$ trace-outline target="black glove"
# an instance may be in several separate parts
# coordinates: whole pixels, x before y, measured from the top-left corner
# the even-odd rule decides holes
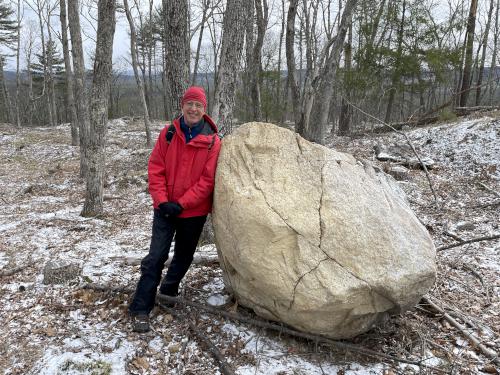
[[[165,202],[160,204],[159,205],[159,209],[162,216],[167,217],[175,217],[179,215],[182,212],[183,208],[178,203],[172,202]]]

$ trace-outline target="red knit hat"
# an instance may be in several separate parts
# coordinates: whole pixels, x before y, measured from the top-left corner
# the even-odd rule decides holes
[[[206,96],[203,87],[194,86],[190,86],[185,92],[181,101],[181,105],[182,105],[187,101],[197,101],[203,104],[205,111],[207,105]]]

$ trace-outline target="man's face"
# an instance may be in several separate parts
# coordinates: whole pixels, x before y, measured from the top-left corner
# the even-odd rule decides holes
[[[191,100],[183,103],[182,107],[182,111],[185,121],[188,126],[192,126],[198,123],[202,118],[205,113],[203,104],[200,102]]]

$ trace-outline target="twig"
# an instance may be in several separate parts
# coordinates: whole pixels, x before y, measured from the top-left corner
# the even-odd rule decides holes
[[[33,264],[34,263],[30,263],[25,265],[16,267],[9,270],[4,271],[0,271],[0,277],[6,277],[11,276],[17,273],[22,271],[27,268],[32,266]]]
[[[500,360],[497,353],[493,350],[488,348],[480,342],[478,338],[466,331],[465,327],[459,323],[429,298],[424,296],[422,300],[433,308],[437,311],[442,314],[445,319],[452,325],[456,328],[471,342],[473,346],[477,347],[484,355],[498,365],[500,365]]]
[[[445,231],[444,234],[455,239],[456,240],[460,242],[464,242],[466,240],[464,240],[456,234],[450,231]]]
[[[467,240],[453,244],[445,246],[442,246],[436,249],[437,253],[438,252],[449,249],[467,244],[476,242],[494,240],[500,238],[500,234],[494,234],[496,235],[481,237],[475,238]]]
[[[392,126],[388,124],[384,121],[364,111],[360,108],[355,105],[351,102],[343,97],[344,100],[350,105],[365,115],[375,120],[388,127],[398,134],[403,136],[406,140],[419,162],[426,175],[431,191],[434,197],[434,202],[439,209],[438,198],[433,186],[431,179],[426,166],[421,159],[409,137],[404,133],[396,129]]]
[[[492,189],[487,186],[483,183],[478,181],[477,183],[486,190],[492,193],[498,197],[500,197],[500,193],[495,190]]]
[[[475,277],[479,279],[480,282],[485,290],[488,303],[491,303],[488,287],[485,283],[483,277],[475,270],[469,265],[467,264],[463,264],[463,268],[472,273]]]
[[[167,311],[174,316],[182,319],[186,321],[191,331],[195,335],[196,339],[200,341],[202,345],[204,345],[218,362],[222,374],[227,375],[235,375],[234,371],[232,370],[230,366],[225,360],[222,354],[218,349],[205,335],[201,334],[193,322],[194,319],[191,316],[190,318],[184,315],[173,312],[171,308],[159,302],[158,305]]]
[[[477,205],[469,206],[470,209],[483,208],[494,206],[496,206],[500,205],[500,200],[496,200],[496,201],[491,202]]]

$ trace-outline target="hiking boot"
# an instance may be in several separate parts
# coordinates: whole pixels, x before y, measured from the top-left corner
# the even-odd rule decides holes
[[[143,333],[148,332],[150,329],[150,323],[149,316],[145,314],[139,314],[131,317],[132,321],[132,328],[134,332]]]

